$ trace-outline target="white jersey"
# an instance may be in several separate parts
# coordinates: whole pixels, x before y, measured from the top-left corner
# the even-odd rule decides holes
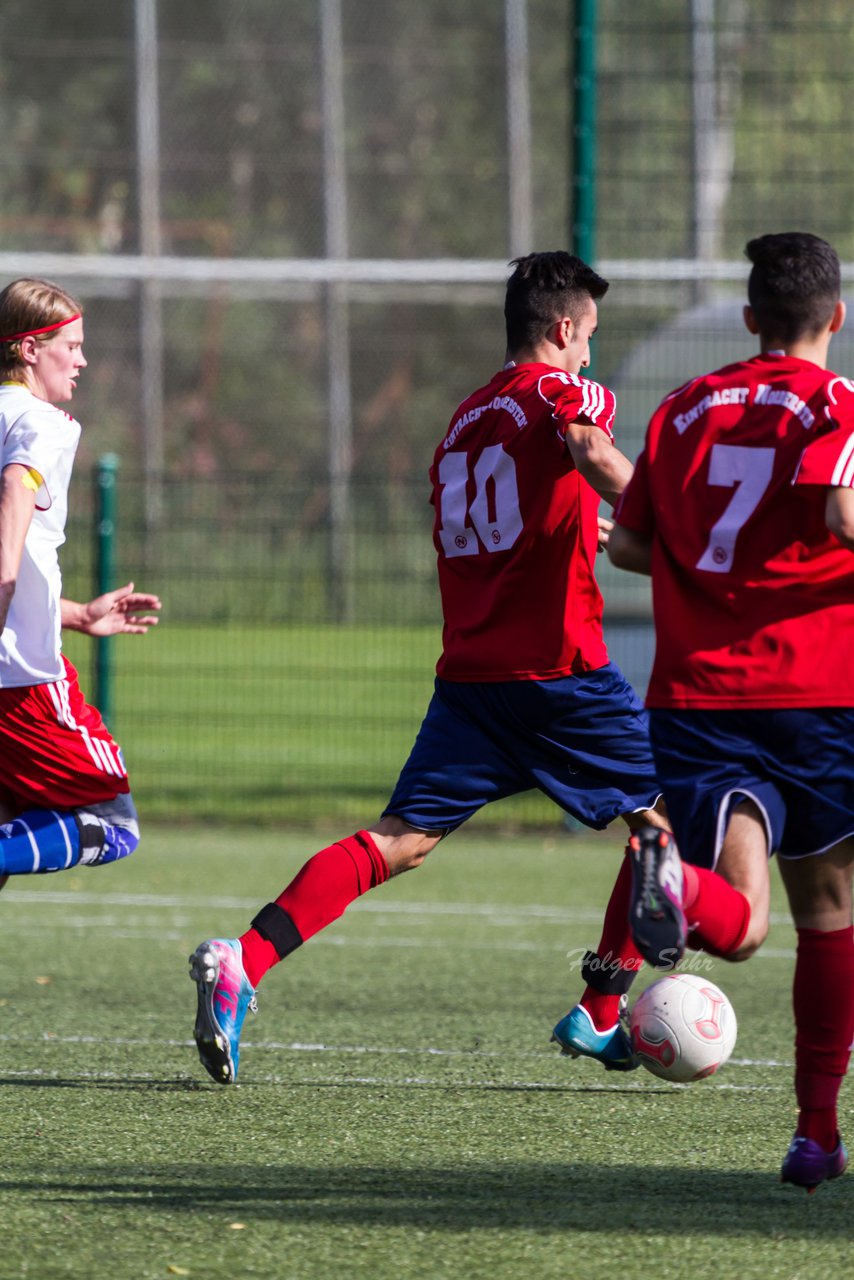
[[[80,424],[62,410],[36,397],[20,384],[0,384],[0,470],[13,463],[36,469],[43,481],[36,495],[34,515],[26,540],[14,595],[0,640],[0,688],[28,686],[56,681],[65,675],[61,657],[61,576],[57,550],[65,541],[68,489],[81,431]]]

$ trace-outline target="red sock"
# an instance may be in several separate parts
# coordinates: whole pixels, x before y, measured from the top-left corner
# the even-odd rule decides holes
[[[688,946],[696,950],[703,950],[717,956],[726,956],[737,950],[745,937],[750,920],[750,906],[746,897],[715,872],[683,862],[685,882],[683,905],[689,923]]]
[[[836,1104],[842,1081],[846,1074],[854,1032],[854,929],[847,927],[841,930],[828,932],[804,928],[797,928],[798,945],[793,990],[793,1003],[796,1029],[795,1046],[795,1088],[799,1111],[797,1134],[812,1139],[828,1151],[833,1150],[839,1141]]]
[[[307,861],[274,903],[262,909],[250,928],[241,938],[244,969],[251,984],[255,987],[268,970],[292,950],[339,917],[354,899],[389,878],[389,867],[369,833],[361,831],[320,851]]]
[[[642,966],[643,960],[634,943],[628,921],[632,878],[630,858],[624,857],[606,909],[601,938],[597,950],[598,957],[602,960],[605,974],[614,972],[618,966],[636,973]],[[620,995],[604,994],[588,984],[579,1002],[588,1012],[597,1030],[602,1031],[610,1029],[618,1021]]]

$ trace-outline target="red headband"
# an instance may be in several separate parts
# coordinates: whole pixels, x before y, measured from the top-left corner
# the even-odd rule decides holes
[[[82,313],[76,313],[66,319],[50,325],[6,336],[0,336],[0,343],[8,343],[22,339],[28,336],[35,336],[56,330],[80,318]]]

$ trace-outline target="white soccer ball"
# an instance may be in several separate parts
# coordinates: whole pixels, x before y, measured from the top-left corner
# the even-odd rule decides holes
[[[630,1031],[632,1046],[642,1065],[658,1077],[673,1082],[685,1083],[712,1075],[730,1058],[736,1042],[737,1022],[734,1010],[727,996],[713,983],[697,974],[679,972],[663,977],[650,985],[637,1000],[630,1014]]]

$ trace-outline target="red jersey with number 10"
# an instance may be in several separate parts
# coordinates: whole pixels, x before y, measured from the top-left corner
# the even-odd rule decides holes
[[[431,475],[435,512],[434,533],[444,617],[443,652],[436,669],[441,678],[453,681],[488,681],[549,679],[596,669],[609,662],[601,627],[602,601],[593,572],[598,542],[598,495],[578,472],[565,443],[566,428],[575,421],[595,425],[612,437],[614,394],[593,381],[541,364],[529,363],[504,369],[460,406],[435,454]]]
[[[854,487],[854,383],[803,359],[771,353],[729,366],[685,385],[665,400],[650,421],[644,451],[616,512],[618,523],[653,539],[652,574],[657,648],[647,699],[648,706],[679,708],[734,708],[854,706],[854,555],[828,531],[824,516],[828,486]]]

